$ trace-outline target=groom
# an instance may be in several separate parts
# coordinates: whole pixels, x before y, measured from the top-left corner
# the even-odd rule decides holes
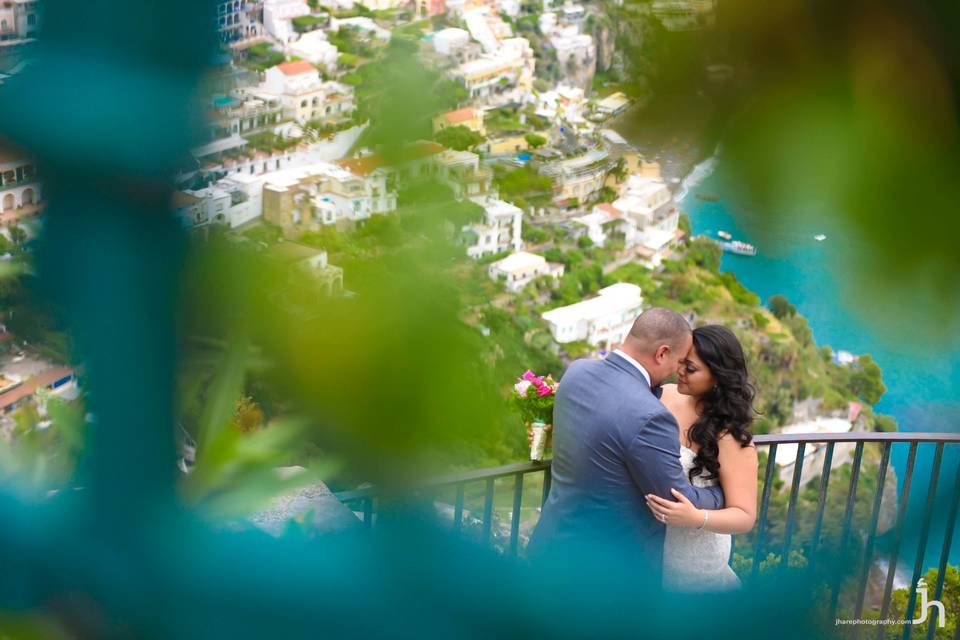
[[[723,494],[719,487],[692,487],[681,468],[678,427],[673,415],[659,402],[659,384],[674,373],[693,345],[690,326],[680,314],[663,308],[651,308],[638,316],[622,346],[603,360],[580,360],[573,363],[562,378],[554,404],[552,485],[538,524],[527,547],[530,561],[545,561],[557,564],[580,563],[593,566],[605,562],[620,571],[641,574],[634,576],[659,587],[665,525],[654,518],[643,497],[649,493],[673,500],[670,489],[675,487],[700,508],[714,509],[723,507]]]

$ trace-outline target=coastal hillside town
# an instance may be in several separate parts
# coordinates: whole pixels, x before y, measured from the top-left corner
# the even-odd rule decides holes
[[[196,243],[224,237],[290,274],[278,281],[272,298],[282,307],[297,307],[305,281],[332,299],[362,295],[362,285],[350,282],[363,258],[343,249],[357,233],[376,245],[376,230],[386,224],[404,226],[424,206],[440,211],[445,236],[457,249],[456,273],[487,293],[468,304],[464,320],[489,338],[505,313],[529,356],[558,368],[576,357],[601,357],[622,340],[634,316],[652,303],[687,305],[681,292],[664,293],[678,262],[718,250],[748,254],[757,250],[726,235],[695,240],[679,205],[687,190],[683,182],[700,159],[676,143],[659,150],[633,143],[627,132],[649,96],[629,79],[637,73],[623,48],[624,28],[611,17],[635,14],[619,3],[537,0],[254,0],[216,3],[216,30],[221,47],[192,106],[205,117],[201,137],[172,177],[171,216]],[[4,335],[3,419],[11,432],[15,408],[33,403],[43,417],[44,394],[69,394],[82,380],[81,368],[71,361],[69,340],[47,324],[35,323],[24,337],[10,309]],[[0,247],[7,263],[26,256],[43,218],[43,175],[28,152],[5,145],[0,151]],[[43,32],[38,3],[19,0],[0,12],[0,83],[30,65],[30,43]],[[716,7],[712,0],[654,2],[641,18],[668,32],[694,32],[712,26]],[[424,90],[407,104],[390,93],[397,78]],[[689,319],[732,320],[714,305],[692,306]],[[786,405],[764,430],[783,426],[793,418]],[[852,370],[859,366],[854,355],[832,365]],[[778,322],[764,309],[754,322]],[[736,282],[728,284],[734,298],[746,295]],[[834,412],[846,406],[834,396],[827,403]],[[405,237],[412,247],[422,240],[411,233]]]

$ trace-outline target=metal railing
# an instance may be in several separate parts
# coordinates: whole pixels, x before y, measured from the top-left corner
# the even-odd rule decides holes
[[[817,554],[821,549],[827,498],[837,445],[843,443],[854,445],[838,550],[842,554],[859,553],[857,565],[859,578],[855,581],[852,613],[854,618],[862,618],[870,569],[873,564],[879,517],[894,443],[910,445],[898,502],[879,617],[886,618],[890,612],[891,597],[918,452],[922,445],[933,447],[933,462],[923,511],[906,612],[913,612],[916,603],[917,585],[923,571],[935,501],[947,444],[960,449],[960,434],[942,433],[880,433],[852,432],[838,434],[823,433],[758,435],[753,442],[767,453],[757,524],[751,533],[753,550],[750,560],[749,579],[756,579],[766,552],[775,552],[780,558],[775,570],[788,571],[792,551],[805,551],[809,572],[816,568]],[[513,500],[508,514],[509,536],[505,551],[516,556],[520,549],[520,531],[525,477],[542,475],[542,489],[538,507],[546,501],[550,488],[550,461],[520,463],[433,478],[416,486],[417,495],[437,496],[445,490],[453,493],[453,528],[460,532],[464,522],[466,490],[470,487],[482,486],[482,509],[480,519],[480,542],[489,544],[495,517],[494,504],[497,480],[513,477]],[[787,503],[786,520],[783,524],[783,539],[775,549],[768,549],[770,504],[776,481],[776,453],[784,445],[797,445]],[[812,536],[802,545],[796,541],[798,502],[808,449],[812,444],[823,450]],[[851,549],[855,509],[867,445],[879,446],[876,480],[862,547]],[[951,475],[948,469],[944,475],[954,481],[942,490],[949,491],[947,523],[940,553],[933,599],[939,599],[943,592],[944,580],[960,503],[960,467]],[[382,490],[374,486],[335,494],[339,500],[356,511],[366,527],[373,527]],[[839,578],[831,586],[830,617],[837,613],[841,589]],[[911,637],[912,625],[904,625],[903,638]],[[927,638],[933,638],[935,625],[929,624]],[[877,638],[882,636],[885,626],[877,624]]]

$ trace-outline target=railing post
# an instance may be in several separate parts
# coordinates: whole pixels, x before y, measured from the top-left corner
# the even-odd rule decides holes
[[[492,523],[494,488],[494,477],[487,478],[485,492],[485,500],[482,527],[482,533],[481,540],[483,544],[487,544],[490,538]]]
[[[521,512],[523,489],[523,474],[519,473],[515,475],[514,488],[514,495],[511,522],[510,554],[516,556],[518,551],[519,539],[519,531],[521,516]]]
[[[854,511],[855,500],[864,447],[864,441],[859,441],[856,445],[852,467],[846,506],[844,515],[843,526],[840,544],[838,550],[840,559],[844,556],[849,537]],[[835,574],[832,592],[829,618],[834,618],[839,600],[839,594],[842,584],[842,572],[839,567],[834,567]]]
[[[826,448],[821,476],[821,480],[819,488],[817,509],[815,519],[815,525],[810,547],[809,570],[814,571],[816,553],[821,534],[827,494],[832,467],[833,456],[835,447],[835,443],[829,442]]]
[[[902,537],[903,526],[908,505],[913,473],[918,447],[917,442],[912,442],[910,447],[902,494],[899,505],[895,527],[893,547],[890,554],[889,562],[881,608],[880,619],[885,619],[889,612],[892,590]],[[884,635],[884,629],[878,628],[877,636],[878,640]]]
[[[958,505],[960,505],[960,462],[955,475],[955,483],[952,500],[947,519],[943,545],[938,570],[938,575],[933,599],[939,600],[942,596],[947,564],[953,536],[958,517]],[[928,626],[927,639],[930,640],[934,637],[935,627],[932,621]],[[960,624],[958,624],[956,633],[960,634]]]
[[[857,598],[854,617],[858,619],[861,617],[871,565],[871,558],[876,535],[876,531],[883,495],[885,479],[891,453],[892,444],[887,442],[883,444],[883,450],[880,464],[877,475],[877,484],[870,523],[867,532],[867,538],[864,553],[864,567],[862,575],[862,581]],[[854,627],[854,638],[859,637],[859,627]]]
[[[784,544],[782,555],[782,563],[780,568],[780,572],[786,572],[789,564],[789,555],[792,538],[794,518],[799,490],[800,480],[802,476],[804,452],[805,452],[805,443],[798,443],[793,476],[791,486],[791,490],[788,507]]]
[[[541,508],[545,504],[548,498],[552,482],[552,465],[544,470],[543,489],[541,499]]]
[[[759,518],[756,542],[754,546],[754,555],[751,570],[751,577],[754,578],[758,575],[759,566],[763,559],[762,555],[766,521],[770,495],[772,488],[777,447],[777,443],[772,443],[769,447],[768,457],[761,503],[761,509]]]
[[[918,546],[905,616],[912,616],[916,600],[916,591],[917,583],[922,573],[924,557],[926,548],[926,539],[929,534],[929,530],[942,461],[944,446],[943,442],[937,442],[930,483],[918,542]],[[905,624],[902,639],[908,640],[912,631],[912,625]]]
[[[462,525],[463,509],[464,503],[465,483],[460,482],[456,486],[456,492],[453,527],[455,531],[460,531]]]
[[[364,526],[368,529],[372,528],[373,512],[373,496],[364,499],[363,504],[363,520]]]

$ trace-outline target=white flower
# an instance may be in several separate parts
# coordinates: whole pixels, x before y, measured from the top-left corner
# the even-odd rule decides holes
[[[527,390],[529,389],[532,383],[526,380],[521,380],[514,385],[515,392],[521,397],[526,397]]]

